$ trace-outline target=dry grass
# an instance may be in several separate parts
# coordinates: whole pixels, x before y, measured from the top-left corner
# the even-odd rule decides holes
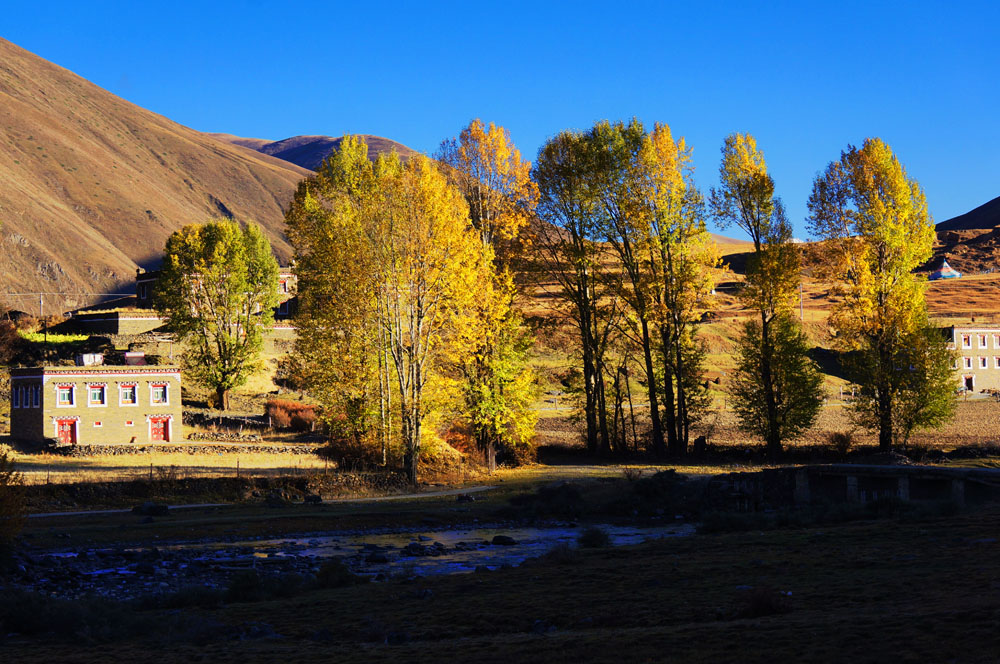
[[[27,454],[14,452],[14,461],[28,484],[115,481],[149,478],[151,471],[155,478],[167,474],[179,479],[201,477],[229,477],[237,475],[237,463],[241,475],[258,475],[277,476],[326,469],[330,463],[316,455],[299,455],[276,453],[235,453],[218,454],[196,453],[164,453],[160,452],[79,458],[48,454]]]

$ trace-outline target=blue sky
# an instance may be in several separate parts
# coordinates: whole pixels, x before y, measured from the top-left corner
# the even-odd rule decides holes
[[[720,147],[726,134],[741,130],[756,135],[799,236],[805,236],[806,202],[814,177],[848,145],[876,135],[888,142],[926,192],[936,222],[960,214],[1000,195],[1000,2],[758,2],[612,3],[536,1],[520,3],[345,3],[323,2],[21,3],[3,8],[1,36],[137,104],[195,129],[274,139],[300,134],[376,133],[429,153],[475,117],[505,125],[525,156],[532,160],[545,140],[564,128],[585,129],[601,118],[666,122],[693,147],[697,182],[704,190],[716,183]]]

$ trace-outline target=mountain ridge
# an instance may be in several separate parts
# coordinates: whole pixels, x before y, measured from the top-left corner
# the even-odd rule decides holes
[[[325,159],[339,147],[345,136],[336,137],[321,135],[299,135],[276,141],[269,141],[265,139],[247,138],[224,133],[212,133],[208,135],[221,141],[255,150],[261,153],[285,160],[312,171],[317,170]],[[358,138],[364,139],[369,149],[369,156],[373,159],[380,155],[396,151],[404,160],[415,155],[416,151],[401,143],[380,136],[365,134],[356,134]]]

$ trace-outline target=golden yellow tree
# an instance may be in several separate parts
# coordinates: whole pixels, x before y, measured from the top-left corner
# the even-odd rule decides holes
[[[842,349],[856,351],[855,379],[863,390],[858,406],[871,412],[870,420],[878,432],[880,451],[888,452],[892,448],[895,412],[898,405],[898,391],[895,387],[901,374],[896,364],[920,329],[926,326],[925,282],[912,271],[931,257],[934,231],[923,191],[915,180],[910,177],[889,146],[879,138],[868,138],[860,148],[851,146],[815,180],[809,203],[813,233],[825,240],[826,273],[833,283],[836,300],[830,319]]]
[[[392,392],[384,341],[377,323],[374,272],[366,227],[380,212],[384,196],[376,186],[375,173],[364,142],[348,135],[314,175],[301,182],[286,217],[289,238],[296,250],[295,267],[298,279],[298,301],[296,357],[310,392],[324,407],[324,417],[332,439],[351,443],[352,456],[364,454],[377,437],[383,465],[388,461],[391,427]]]
[[[394,156],[376,163],[376,175],[379,189],[385,193],[383,213],[368,227],[369,247],[373,257],[379,325],[384,335],[394,372],[405,452],[405,469],[411,481],[416,483],[424,409],[422,400],[424,389],[448,343],[458,341],[464,318],[471,316],[484,288],[492,279],[488,254],[468,223],[468,208],[460,192],[453,188],[434,163],[422,156],[413,157],[404,165]]]
[[[476,232],[468,225],[468,208],[460,192],[451,185],[435,163],[420,155],[404,163],[394,154],[369,162],[365,143],[348,138],[317,173],[301,186],[288,214],[289,236],[296,249],[299,290],[303,311],[297,348],[301,362],[312,365],[307,372],[310,388],[337,412],[333,413],[358,438],[369,436],[376,419],[382,424],[383,455],[392,424],[396,424],[407,475],[416,482],[425,419],[429,409],[424,399],[427,383],[439,374],[442,358],[467,354],[473,350],[461,346],[487,286],[493,283],[491,254],[485,252]]]
[[[530,179],[531,163],[522,159],[507,130],[492,123],[485,125],[480,119],[475,119],[461,131],[459,137],[442,142],[438,158],[449,167],[449,174],[468,201],[471,223],[479,233],[483,243],[493,248],[495,258],[504,268],[509,265],[511,244],[517,241],[533,214],[539,198],[538,186]]]
[[[476,119],[461,131],[459,137],[442,142],[439,158],[447,167],[447,173],[468,202],[470,223],[479,235],[484,250],[492,256],[495,266],[493,282],[484,285],[486,295],[477,302],[478,322],[468,344],[476,350],[455,360],[462,375],[467,416],[490,471],[495,470],[498,449],[518,457],[533,437],[537,414],[530,408],[537,380],[527,361],[527,350],[531,343],[531,336],[515,306],[517,290],[511,269],[511,262],[522,233],[538,203],[538,188],[530,178],[531,164],[524,160],[503,127]]]

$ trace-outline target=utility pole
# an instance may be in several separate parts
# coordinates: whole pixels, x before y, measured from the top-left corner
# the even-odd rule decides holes
[[[47,360],[48,354],[47,329],[44,320],[44,300],[43,302],[44,295],[39,292],[39,320],[43,328],[44,342],[43,346],[44,354]]]

